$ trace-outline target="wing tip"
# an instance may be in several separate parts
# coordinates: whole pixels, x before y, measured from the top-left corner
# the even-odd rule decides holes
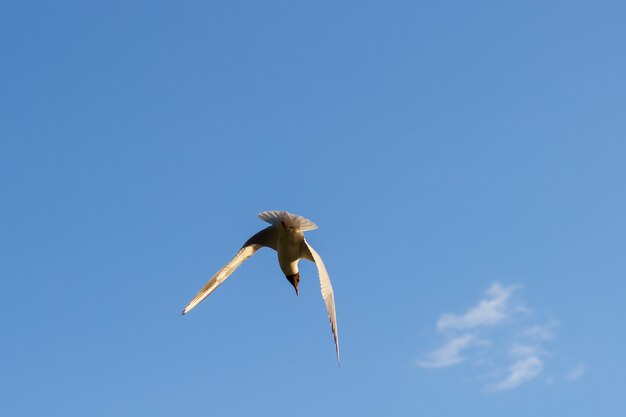
[[[185,315],[191,311],[195,306],[190,303],[189,305],[188,305],[182,310],[181,315]]]

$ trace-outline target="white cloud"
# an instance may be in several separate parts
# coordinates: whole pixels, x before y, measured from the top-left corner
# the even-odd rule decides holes
[[[446,367],[460,363],[464,360],[459,353],[464,350],[479,342],[476,337],[470,334],[465,334],[450,340],[442,346],[428,354],[426,360],[421,360],[417,361],[417,365],[421,367],[439,368]]]
[[[493,283],[486,293],[487,297],[479,301],[478,305],[472,308],[462,315],[448,314],[441,316],[437,323],[437,327],[439,331],[450,329],[468,329],[480,326],[492,326],[498,324],[508,318],[510,313],[509,304],[509,300],[516,287],[512,286],[508,287],[503,287],[497,283]]]
[[[578,365],[569,371],[566,377],[566,380],[572,382],[570,381],[575,381],[581,378],[585,375],[586,371],[586,366],[583,364],[578,364]]]
[[[460,314],[447,313],[440,316],[436,323],[437,331],[443,340],[441,345],[415,362],[416,366],[423,368],[445,368],[466,363],[466,369],[476,372],[482,372],[487,378],[486,392],[498,392],[514,389],[536,378],[543,373],[545,363],[553,357],[547,345],[557,338],[556,331],[559,325],[557,320],[539,319],[535,313],[520,302],[517,293],[520,286],[504,286],[498,283],[492,283],[478,303],[464,313]],[[582,377],[586,370],[585,365],[581,364],[570,370],[565,380],[574,381]],[[554,376],[548,374],[543,377],[547,385],[555,382]]]
[[[537,340],[549,340],[554,338],[555,334],[553,330],[555,328],[559,325],[559,322],[555,320],[552,320],[547,323],[542,325],[538,325],[526,328],[523,332],[526,337]]]
[[[514,343],[509,352],[511,356],[519,358],[520,357],[526,357],[536,355],[544,351],[539,347],[540,346],[521,343]]]
[[[497,391],[509,390],[517,387],[523,383],[531,380],[537,377],[541,372],[543,368],[543,362],[536,356],[532,356],[516,361],[509,369],[508,376],[493,388]]]

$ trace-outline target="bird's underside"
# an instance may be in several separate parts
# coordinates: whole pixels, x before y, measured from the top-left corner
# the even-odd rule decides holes
[[[279,266],[298,294],[299,273],[297,264],[300,259],[305,259],[315,263],[317,267],[322,295],[327,309],[335,344],[338,362],[340,357],[339,352],[338,333],[333,290],[327,270],[320,256],[308,243],[304,238],[303,231],[317,229],[316,225],[308,219],[283,211],[269,211],[258,214],[260,218],[272,225],[260,231],[247,240],[231,261],[216,273],[205,285],[188,304],[182,312],[183,315],[192,310],[218,287],[246,260],[262,247],[268,247],[278,252]]]

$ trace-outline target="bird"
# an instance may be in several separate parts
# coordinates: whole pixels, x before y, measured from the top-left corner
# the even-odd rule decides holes
[[[339,341],[333,288],[326,268],[320,256],[309,244],[304,237],[304,232],[317,229],[317,225],[304,217],[290,213],[286,211],[271,210],[262,212],[257,217],[271,225],[263,229],[248,239],[230,262],[217,272],[198,292],[183,310],[182,315],[187,314],[215,290],[245,261],[261,248],[266,247],[270,248],[277,252],[279,266],[288,281],[294,288],[297,296],[299,293],[300,275],[298,265],[299,261],[303,259],[313,262],[317,267],[322,296],[327,310],[334,341],[338,364],[340,365]]]

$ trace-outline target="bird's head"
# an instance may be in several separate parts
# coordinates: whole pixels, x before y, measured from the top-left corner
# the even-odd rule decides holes
[[[291,283],[295,290],[297,295],[299,294],[298,289],[299,282],[300,280],[300,276],[299,272],[294,273],[296,274],[290,275],[286,275],[287,280]]]

